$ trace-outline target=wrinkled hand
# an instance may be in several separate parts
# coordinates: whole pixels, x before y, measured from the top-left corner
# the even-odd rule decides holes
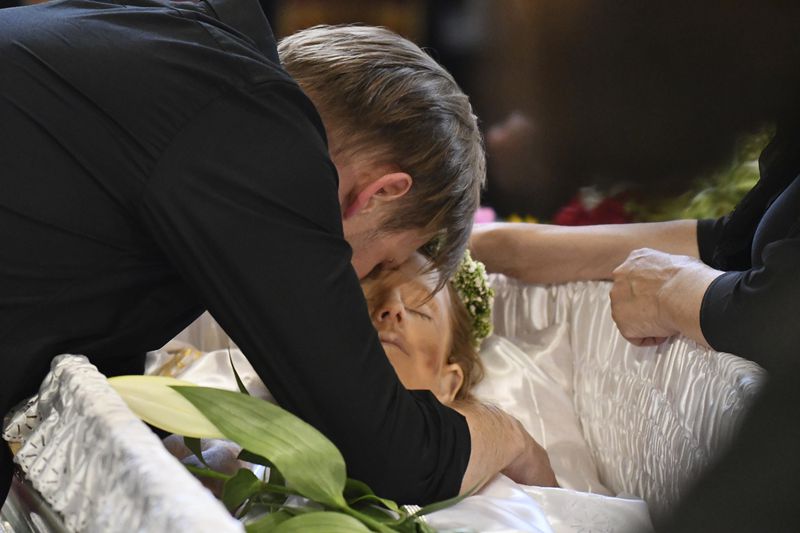
[[[549,457],[545,449],[528,434],[521,424],[517,422],[524,444],[524,451],[501,472],[519,484],[558,487],[554,472],[550,464]]]
[[[623,263],[613,271],[613,286],[610,293],[612,316],[623,336],[632,343],[640,346],[658,344],[674,334],[684,334],[699,342],[707,344],[700,330],[699,314],[703,296],[708,286],[721,272],[709,268],[696,258],[687,256],[667,254],[653,249],[644,248],[633,251]]]

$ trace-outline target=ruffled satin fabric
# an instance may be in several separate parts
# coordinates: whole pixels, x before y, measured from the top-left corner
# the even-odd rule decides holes
[[[491,282],[497,293],[495,304],[495,333],[504,336],[524,351],[527,345],[536,348],[529,353],[532,362],[549,350],[571,351],[571,364],[562,360],[557,374],[565,392],[571,394],[574,411],[596,467],[599,480],[612,494],[638,496],[647,502],[652,516],[657,517],[674,506],[686,487],[730,442],[767,374],[757,364],[735,356],[707,349],[688,339],[677,337],[655,347],[637,347],[627,342],[619,333],[611,317],[608,294],[611,286],[609,282],[584,282],[553,286],[526,285],[501,276],[493,276]],[[556,450],[548,447],[557,476],[562,462]],[[565,326],[566,337],[546,332]],[[528,393],[520,393],[516,397],[521,405]],[[522,407],[517,412],[527,412],[531,407]]]
[[[23,443],[14,459],[34,487],[61,516],[68,530],[109,533],[190,531],[227,533],[242,532],[244,527],[164,448],[159,438],[134,415],[111,387],[104,376],[82,356],[63,355],[54,359],[50,372],[43,382],[38,396],[10,420],[3,435],[5,440]]]
[[[561,488],[524,487],[500,475],[476,495],[427,519],[441,530],[494,532],[509,531],[569,533],[583,531],[625,532],[651,529],[649,516],[670,509],[686,486],[730,441],[765,374],[757,365],[734,356],[708,350],[679,337],[657,347],[635,348],[620,336],[610,316],[607,282],[578,283],[555,286],[525,285],[499,275],[490,279],[497,293],[495,304],[495,333],[481,349],[488,376],[476,389],[477,397],[499,405],[518,417],[529,432],[546,447]],[[5,439],[25,442],[16,460],[34,485],[63,517],[71,531],[242,531],[215,499],[166,452],[156,437],[129,412],[99,373],[81,357],[60,356],[42,387],[40,397],[8,424]],[[148,372],[171,374],[206,385],[236,389],[228,359],[232,358],[248,389],[265,398],[269,395],[250,365],[208,315],[167,349],[149,354]],[[221,349],[203,355],[185,342]]]

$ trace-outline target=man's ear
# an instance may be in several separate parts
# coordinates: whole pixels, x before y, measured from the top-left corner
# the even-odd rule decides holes
[[[343,218],[348,219],[356,214],[368,212],[380,203],[393,201],[405,195],[410,189],[413,181],[410,175],[404,172],[396,172],[385,174],[369,183],[360,190],[346,208],[344,212]]]
[[[436,396],[442,404],[449,404],[453,402],[457,394],[461,388],[464,382],[464,374],[460,365],[456,363],[449,363],[444,366],[441,371],[439,392]]]

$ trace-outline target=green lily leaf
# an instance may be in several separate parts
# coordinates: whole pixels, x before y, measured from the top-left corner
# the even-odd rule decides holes
[[[202,454],[202,450],[201,443],[200,439],[192,437],[188,437],[184,436],[183,439],[185,445],[205,467],[210,468],[208,464]]]
[[[242,449],[237,457],[237,459],[248,462],[265,466],[269,468],[269,476],[268,480],[270,484],[284,486],[286,483],[285,479],[276,466],[267,459],[261,456],[248,451],[244,449]]]
[[[391,526],[393,530],[399,533],[436,533],[436,530],[429,525],[425,523],[419,518],[409,518],[398,524],[394,524]]]
[[[345,484],[345,464],[340,452],[330,441],[313,427],[281,408],[258,398],[224,390],[192,386],[175,386],[174,390],[182,395],[210,420],[226,437],[253,453],[266,458],[279,469],[285,478],[287,487],[310,499],[335,508],[346,508],[346,503],[342,494]]]
[[[394,501],[376,496],[368,485],[358,480],[347,478],[344,493],[346,501],[352,506],[362,502],[368,502],[382,505],[398,514],[403,515],[402,511]]]
[[[194,384],[172,378],[160,376],[119,376],[107,379],[109,383],[123,399],[131,410],[144,421],[158,428],[180,435],[198,438],[224,438],[223,433],[189,401],[171,386],[180,386],[186,388],[193,388]]]
[[[275,533],[347,533],[370,532],[368,528],[356,519],[342,513],[325,511],[308,513],[296,516],[280,523],[274,530]]]
[[[189,464],[184,464],[184,466],[188,471],[197,476],[204,477],[226,481],[233,476],[226,474],[217,471],[210,468],[201,467],[197,467]]]
[[[251,522],[245,523],[245,529],[246,533],[266,533],[274,531],[279,524],[293,517],[293,515],[286,511],[280,510],[266,515],[263,517]]]
[[[246,461],[257,465],[272,466],[272,465],[266,457],[262,457],[256,453],[250,452],[242,448],[242,450],[236,458],[242,461]]]
[[[228,349],[229,359],[230,364],[239,390],[242,394],[250,395],[242,381],[236,369],[232,358],[232,354],[230,353],[230,349]]]
[[[249,470],[242,468],[237,471],[235,475],[225,482],[222,494],[222,500],[224,504],[229,511],[233,511],[240,507],[244,501],[259,491],[262,487],[261,481]]]
[[[420,517],[455,505],[467,497],[473,494],[476,489],[477,491],[477,485],[475,488],[465,493],[452,498],[430,504],[422,508],[411,515],[411,517]]]
[[[271,466],[269,460],[261,456],[248,451],[249,450],[242,449],[238,455],[237,459],[255,464],[266,466]]]
[[[377,523],[384,524],[388,526],[392,526],[398,522],[398,518],[396,514],[382,506],[362,502],[360,505],[350,507],[357,512],[360,517],[365,516]]]

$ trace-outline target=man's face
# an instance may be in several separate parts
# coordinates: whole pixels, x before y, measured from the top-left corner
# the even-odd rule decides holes
[[[390,166],[373,164],[367,159],[350,159],[332,156],[339,178],[339,200],[343,207],[343,233],[353,251],[351,262],[359,278],[363,279],[378,266],[398,266],[404,262],[418,249],[430,240],[434,234],[418,229],[387,232],[382,229],[385,221],[394,214],[396,200],[403,197],[411,187],[412,180],[409,175]],[[347,212],[356,205],[352,213]]]
[[[421,230],[405,230],[388,233],[379,230],[377,224],[372,224],[362,217],[351,221],[347,220],[343,222],[345,238],[350,245],[353,251],[351,262],[359,278],[363,279],[378,266],[387,267],[398,266],[403,263],[418,249],[428,242],[431,237]]]

